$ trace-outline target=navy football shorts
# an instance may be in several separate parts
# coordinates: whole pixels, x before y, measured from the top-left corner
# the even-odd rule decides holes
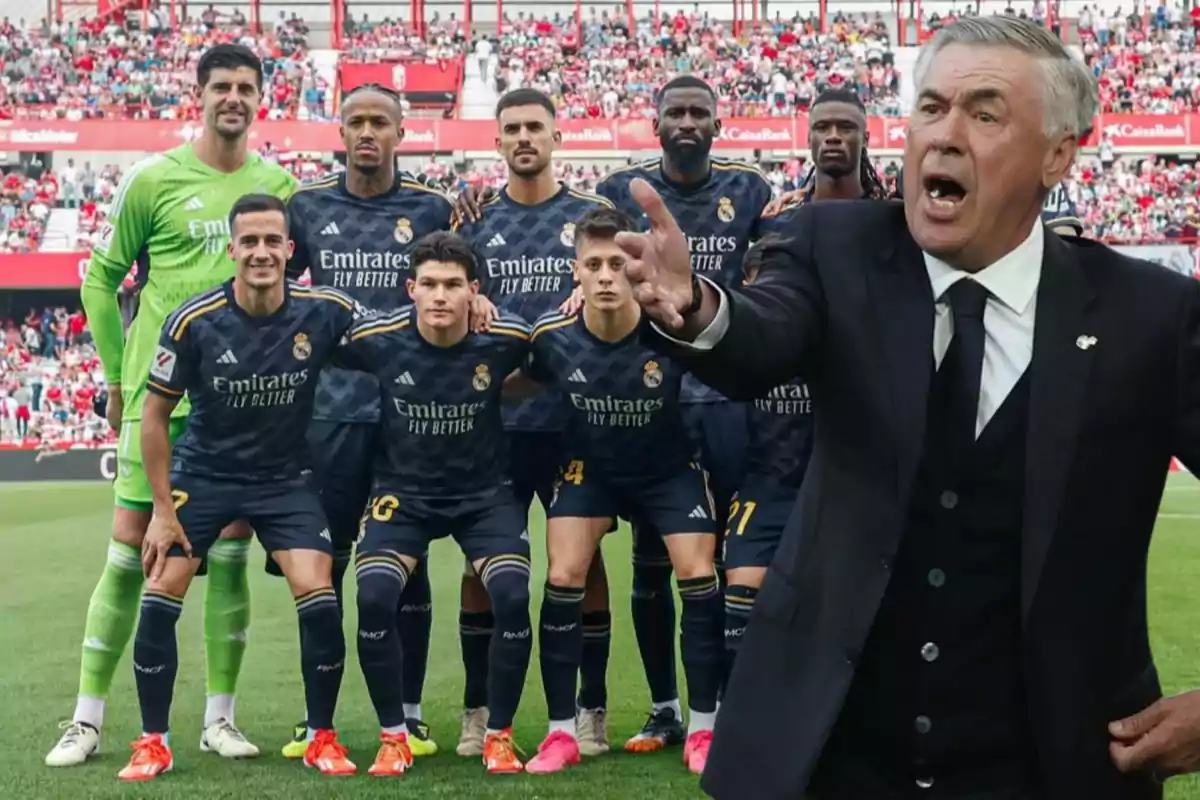
[[[714,513],[713,499],[709,490],[706,473],[695,463],[670,477],[659,481],[613,483],[600,476],[588,476],[586,461],[570,460],[560,473],[547,517],[624,517],[636,527],[647,526],[660,535],[687,533],[717,533],[719,529]]]
[[[682,407],[685,424],[700,454],[700,461],[709,472],[711,485],[716,502],[718,518],[722,523],[726,520],[729,508],[728,500],[740,487],[743,481],[748,440],[748,424],[745,404],[726,400],[720,402],[687,404]]]
[[[799,490],[793,487],[787,487],[751,477],[747,481],[747,485],[736,494],[731,502],[729,518],[724,541],[724,562],[726,570],[742,567],[766,567],[770,565],[779,546],[785,526],[797,501]]]
[[[334,556],[349,558],[358,535],[363,515],[371,489],[371,469],[380,435],[378,424],[370,423],[315,420],[310,423],[307,433],[307,444],[311,461],[310,485],[319,498],[329,525]],[[278,576],[282,574],[277,564],[268,556],[266,563],[267,574]]]
[[[222,529],[232,522],[241,519],[247,520],[267,553],[284,550],[305,549],[331,553],[330,532],[318,498],[303,478],[270,483],[250,483],[227,480],[216,480],[188,474],[172,474],[171,481],[177,516],[192,547],[194,557],[202,558],[217,540]],[[177,544],[168,553],[173,556],[186,555]]]
[[[518,506],[507,486],[472,498],[444,499],[410,498],[378,486],[372,494],[357,547],[358,557],[385,551],[390,551],[419,560],[425,559],[432,541],[449,536],[454,538],[470,562],[502,555],[520,555],[528,558],[530,553],[525,511]]]
[[[561,446],[562,434],[557,432],[527,431],[510,431],[506,433],[508,449],[508,473],[512,483],[512,491],[518,505],[528,513],[535,495],[545,509],[549,507],[553,493],[553,487],[561,460]]]

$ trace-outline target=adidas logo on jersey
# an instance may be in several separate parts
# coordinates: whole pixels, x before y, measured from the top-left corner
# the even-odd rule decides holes
[[[583,383],[587,382],[586,378],[580,369],[576,369],[568,378],[569,382]]]
[[[395,379],[395,383],[410,386],[414,386],[415,382],[410,373],[406,371]]]
[[[340,230],[335,222],[331,222],[321,230],[321,235],[340,235]]]
[[[326,541],[331,542],[331,534],[329,529],[325,527],[319,534],[320,538]]]
[[[194,196],[185,203],[184,208],[189,211],[200,211],[205,206],[198,196]]]
[[[236,365],[238,361],[231,350],[227,349],[222,355],[218,357],[217,362],[224,365]]]
[[[692,510],[688,516],[692,519],[707,519],[708,515],[704,508],[698,505]]]
[[[506,245],[505,239],[498,233],[491,238],[487,244],[488,247],[498,247]]]

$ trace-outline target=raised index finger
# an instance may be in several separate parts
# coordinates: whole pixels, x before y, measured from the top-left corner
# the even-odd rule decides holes
[[[648,182],[641,178],[635,178],[630,184],[630,191],[633,198],[646,214],[650,221],[652,228],[658,230],[677,228],[677,224],[673,216],[658,193]]]

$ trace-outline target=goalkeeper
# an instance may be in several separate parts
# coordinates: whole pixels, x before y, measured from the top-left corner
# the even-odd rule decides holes
[[[146,385],[164,318],[184,301],[231,278],[236,266],[227,254],[229,210],[241,195],[266,192],[286,200],[298,182],[285,170],[248,151],[248,132],[262,101],[263,75],[261,60],[245,46],[224,44],[208,48],[197,64],[197,80],[203,107],[204,131],[196,141],[139,162],[119,186],[84,280],[82,299],[110,387],[107,420],[120,431],[112,534],[106,565],[89,603],[85,628],[78,699],[75,714],[44,763],[54,767],[80,765],[98,751],[106,701],[117,665],[135,628],[142,586],[141,545],[151,518],[152,496],[141,462],[140,423]],[[232,758],[255,757],[259,752],[234,725],[234,693],[244,651],[249,617],[249,592],[245,567],[251,532],[242,522],[226,529],[207,555],[208,582],[204,608],[207,701],[200,750]],[[117,293],[135,260],[146,268],[138,310],[125,339]],[[183,431],[189,406],[186,397],[175,409],[171,422],[172,443]]]

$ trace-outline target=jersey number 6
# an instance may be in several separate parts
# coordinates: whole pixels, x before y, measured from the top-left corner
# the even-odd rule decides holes
[[[384,495],[375,498],[371,504],[371,514],[373,519],[380,522],[388,522],[393,518],[395,510],[399,507],[399,502],[396,497],[389,495]]]

